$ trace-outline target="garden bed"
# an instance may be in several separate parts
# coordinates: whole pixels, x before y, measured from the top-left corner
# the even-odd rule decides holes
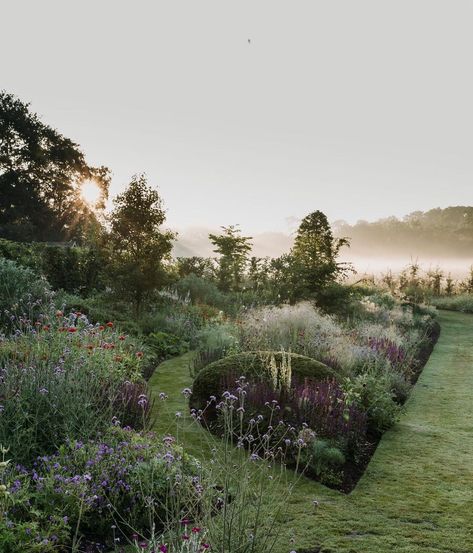
[[[352,491],[363,474],[384,432],[395,423],[412,386],[417,380],[431,353],[440,333],[439,325],[428,312],[393,302],[388,308],[370,302],[367,316],[350,328],[340,326],[333,318],[321,315],[308,306],[268,308],[264,314],[250,315],[250,323],[243,323],[241,343],[272,345],[275,330],[271,326],[271,316],[276,321],[273,326],[277,326],[277,340],[289,350],[309,353],[315,358],[275,351],[247,351],[215,361],[197,373],[190,405],[193,411],[211,432],[218,435],[222,430],[218,414],[219,398],[223,392],[235,398],[235,410],[242,412],[240,424],[251,425],[261,417],[257,433],[268,439],[268,427],[283,423],[291,434],[283,436],[286,444],[284,463],[301,471],[301,463],[305,464],[303,471],[306,476],[345,493]],[[269,425],[263,422],[267,405],[277,406],[271,416]],[[272,447],[282,444],[281,433],[271,435]],[[244,398],[240,397],[242,384],[234,384],[242,376],[246,376]],[[319,353],[312,345],[318,343]],[[300,373],[301,362],[305,369]],[[324,359],[325,364],[314,359]]]

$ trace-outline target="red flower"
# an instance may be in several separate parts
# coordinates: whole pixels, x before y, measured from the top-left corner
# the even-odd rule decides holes
[[[75,327],[70,327],[66,330],[70,333],[73,333],[77,331],[77,328]]]
[[[114,326],[113,323],[114,322],[107,322],[106,325],[107,327],[112,328]]]
[[[122,335],[120,335],[119,337],[119,341],[120,340],[122,341],[126,339],[126,336]]]
[[[100,331],[102,331],[106,328],[102,325],[100,325],[99,328]]]
[[[79,311],[78,311],[74,314],[78,317],[79,317],[83,314]]]
[[[183,534],[182,536],[182,540],[187,541],[189,540],[189,536],[187,534]]]
[[[44,331],[49,331],[50,329],[50,325],[44,325],[43,328]]]
[[[142,358],[143,356],[143,352],[139,351],[140,352],[136,352],[136,357],[138,358]]]
[[[201,532],[201,528],[199,527],[193,527],[192,529],[192,533],[199,533]]]

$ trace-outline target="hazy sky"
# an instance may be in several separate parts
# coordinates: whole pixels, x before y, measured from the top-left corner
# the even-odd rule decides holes
[[[90,163],[108,165],[113,172],[112,194],[121,190],[133,172],[147,172],[151,183],[159,187],[168,209],[168,223],[178,228],[240,223],[246,232],[288,229],[287,217],[300,217],[317,208],[325,211],[331,220],[374,219],[432,207],[473,203],[473,80],[470,61],[473,50],[473,1],[292,0],[135,1],[0,0],[2,27],[0,35],[0,87],[29,101],[43,119],[80,144]]]

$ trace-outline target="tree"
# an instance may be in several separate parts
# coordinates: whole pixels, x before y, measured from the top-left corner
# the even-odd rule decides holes
[[[297,267],[298,278],[302,294],[308,297],[317,297],[324,287],[333,282],[350,268],[349,265],[337,262],[337,257],[341,248],[349,245],[349,240],[345,238],[334,239],[330,225],[324,213],[320,211],[315,211],[304,218],[299,227],[291,254],[294,263]]]
[[[2,90],[0,99],[0,236],[13,239],[45,241],[82,240],[90,226],[99,225],[93,209],[102,209],[108,194],[109,172],[105,167],[93,167],[87,164],[79,146],[51,127],[41,122],[37,115],[30,111],[29,105]],[[101,190],[101,197],[96,206],[88,206],[81,196],[81,185],[90,180]]]
[[[214,276],[214,261],[210,258],[195,256],[189,257],[180,257],[176,258],[176,267],[179,278],[183,278],[191,274],[193,274],[200,278],[205,278],[211,280]]]
[[[166,216],[161,197],[158,192],[149,186],[145,175],[135,175],[125,191],[114,199],[114,209],[110,216],[111,229],[110,236],[112,274],[115,287],[133,300],[137,316],[140,312],[143,300],[152,292],[166,284],[167,278],[164,262],[169,259],[175,234],[167,230],[161,230],[161,226],[165,222]]]
[[[219,262],[218,275],[219,287],[224,291],[240,289],[244,271],[252,246],[251,241],[253,237],[241,236],[241,231],[236,224],[228,227],[221,227],[223,231],[222,235],[209,234],[209,239],[215,247],[214,252],[220,254]]]

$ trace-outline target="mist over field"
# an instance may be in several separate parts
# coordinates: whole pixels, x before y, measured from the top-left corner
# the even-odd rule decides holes
[[[350,239],[350,247],[343,248],[340,253],[340,261],[351,262],[358,275],[369,274],[379,275],[390,270],[396,273],[402,271],[409,263],[416,262],[426,271],[439,268],[446,274],[450,273],[455,278],[464,278],[473,262],[473,208],[466,206],[458,206],[442,209],[434,209],[427,212],[414,212],[400,219],[392,217],[371,222],[363,221],[351,225],[344,221],[337,221],[331,224],[335,237],[346,237]],[[207,257],[214,256],[213,247],[207,235],[216,230],[203,227],[194,227],[180,231],[174,246],[174,255],[178,257],[202,256]],[[253,235],[252,255],[259,257],[276,257],[289,252],[293,245],[294,233],[268,232]]]

